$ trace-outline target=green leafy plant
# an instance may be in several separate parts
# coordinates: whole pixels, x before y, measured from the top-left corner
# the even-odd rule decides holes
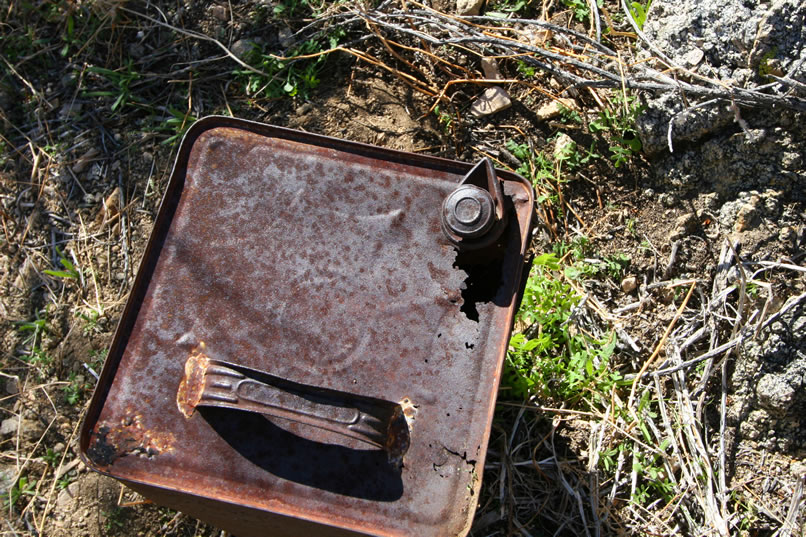
[[[615,254],[604,258],[605,270],[610,277],[614,279],[619,279],[631,262],[631,258],[627,254],[619,253]]]
[[[30,480],[25,476],[20,476],[16,483],[3,495],[3,506],[4,510],[13,509],[21,498],[27,497],[32,498],[35,494],[37,480]]]
[[[515,13],[520,17],[528,17],[534,14],[536,2],[533,0],[500,0],[493,2],[489,2],[485,15],[495,17],[503,18]]]
[[[561,280],[559,260],[553,252],[536,258],[526,284],[520,309],[516,317],[517,321],[527,328],[511,337],[505,367],[504,384],[510,388],[509,394],[516,398],[525,398],[533,394],[574,407],[589,407],[599,402],[621,378],[617,372],[610,371],[608,365],[617,340],[612,334],[602,342],[571,328],[569,320],[580,299],[574,288]]]
[[[519,60],[517,64],[517,71],[525,77],[527,78],[531,78],[535,77],[536,73],[536,67],[532,66],[521,60]]]
[[[99,76],[110,84],[116,88],[112,90],[96,90],[83,93],[85,96],[114,97],[114,100],[110,108],[113,112],[122,110],[125,106],[137,103],[142,103],[141,99],[134,96],[130,86],[142,76],[134,70],[132,59],[129,59],[127,63],[118,70],[113,70],[95,66],[91,66],[87,68],[88,72]]]
[[[582,123],[582,117],[578,111],[567,107],[559,103],[559,109],[562,122],[567,124],[570,123],[574,123],[578,124]]]
[[[445,110],[441,110],[437,104],[434,109],[434,113],[437,118],[440,125],[444,134],[450,134],[453,129],[453,116]]]
[[[111,510],[103,512],[104,520],[105,518],[104,525],[106,531],[110,532],[122,529],[125,527],[126,512],[124,508],[115,506]]]
[[[582,280],[596,277],[601,275],[609,277],[615,280],[619,280],[630,263],[632,258],[622,252],[596,260],[590,260],[584,261],[577,257],[578,262],[565,268],[565,274],[567,278],[574,280]]]
[[[589,123],[589,128],[592,133],[610,132],[613,142],[609,147],[611,154],[610,158],[614,163],[614,167],[620,167],[641,151],[642,145],[635,128],[636,119],[646,108],[638,101],[636,97],[630,96],[625,97],[623,93],[618,92],[614,98],[614,109],[607,108],[599,112],[599,117]]]
[[[92,350],[89,352],[90,366],[96,373],[99,373],[105,361],[107,353],[107,349],[103,349],[101,350]]]
[[[508,140],[506,144],[507,149],[517,158],[523,163],[515,172],[531,180],[532,184],[536,186],[542,186],[548,183],[556,181],[554,164],[551,159],[541,152],[534,153],[527,144],[518,144],[512,140]]]
[[[41,458],[49,465],[47,466],[53,467],[57,466],[61,458],[61,455],[50,448],[47,448],[46,453]]]
[[[287,60],[264,51],[261,45],[256,44],[246,57],[245,61],[266,75],[247,70],[238,70],[234,72],[244,85],[246,93],[251,96],[261,96],[271,99],[277,99],[285,97],[307,97],[321,82],[319,76],[326,63],[327,54],[319,54],[325,51],[321,42],[314,40],[308,40],[292,48],[286,53]],[[330,48],[334,48],[345,34],[343,30],[332,32],[328,39]],[[305,58],[295,58],[301,56],[310,56]]]
[[[556,162],[567,167],[569,172],[578,169],[603,156],[595,151],[596,142],[594,140],[587,150],[580,150],[578,144],[571,142],[562,147],[554,156]]]
[[[80,275],[79,271],[75,266],[64,254],[57,246],[56,251],[60,257],[59,261],[65,270],[43,270],[44,273],[54,277],[78,280],[80,279]]]
[[[571,10],[574,18],[581,22],[584,22],[588,20],[590,16],[590,8],[586,0],[561,0],[561,3]],[[597,5],[599,8],[603,7],[603,0],[597,0]]]
[[[47,321],[45,317],[39,317],[43,312],[38,312],[36,318],[31,321],[24,321],[15,323],[18,331],[26,335],[22,343],[26,351],[20,358],[39,369],[39,375],[43,376],[52,360],[42,348],[42,338],[47,332]]]
[[[64,385],[62,388],[64,395],[65,401],[72,406],[77,405],[82,399],[85,394],[92,388],[91,384],[87,383],[82,375],[78,375],[74,372],[69,375],[68,384]]]
[[[189,110],[184,112],[170,106],[168,109],[169,116],[163,120],[157,128],[160,131],[170,133],[169,137],[161,142],[163,145],[172,145],[181,140],[190,127],[198,118],[192,115]]]
[[[770,79],[769,75],[773,74],[774,69],[769,62],[776,57],[778,53],[778,47],[774,47],[764,53],[760,60],[758,68],[758,72],[759,76],[766,79]]]
[[[63,490],[67,488],[72,483],[73,479],[72,477],[65,473],[57,480],[57,487],[61,490]]]
[[[83,311],[76,311],[74,315],[84,321],[84,326],[82,332],[86,337],[91,334],[100,332],[100,328],[98,325],[99,320],[103,314],[103,309],[87,308]]]
[[[639,29],[643,29],[652,0],[647,0],[647,4],[643,4],[640,2],[634,1],[629,4],[629,8],[632,15]]]

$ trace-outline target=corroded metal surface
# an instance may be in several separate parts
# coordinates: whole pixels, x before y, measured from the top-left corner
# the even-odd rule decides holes
[[[289,420],[333,432],[386,450],[391,463],[398,469],[410,444],[408,424],[401,404],[289,381],[263,371],[252,370],[230,362],[210,358],[207,346],[202,342],[188,357],[177,393],[177,408],[189,420],[198,406],[222,408],[258,413],[271,417]]]
[[[311,520],[324,536],[345,534],[437,536],[464,535],[472,520],[500,373],[512,320],[532,211],[532,190],[517,176],[500,172],[507,223],[498,244],[470,257],[458,253],[441,229],[441,203],[471,168],[467,164],[385,150],[227,118],[208,118],[195,123],[184,141],[158,219],[82,431],[81,448],[92,467],[140,487],[157,491],[162,501],[182,507],[189,497],[205,498],[207,518],[225,527],[228,508],[242,505],[256,525],[238,525],[238,536],[262,535],[261,523],[283,535],[299,520]],[[216,358],[294,382],[399,403],[410,428],[410,443],[401,470],[389,464],[384,451],[319,427],[253,413],[201,406],[187,419],[177,402],[177,387],[184,375],[187,359],[203,340],[216,349]],[[131,414],[137,408],[136,432],[125,441],[109,433]],[[158,432],[171,441],[156,442]],[[196,398],[191,388],[183,397]]]

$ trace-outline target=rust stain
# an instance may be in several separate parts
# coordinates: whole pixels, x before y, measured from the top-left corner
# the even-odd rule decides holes
[[[123,417],[117,422],[100,422],[94,429],[87,454],[94,463],[104,466],[108,466],[114,463],[118,458],[130,455],[137,455],[152,458],[162,453],[174,451],[175,436],[171,433],[146,429],[143,424],[143,415],[129,409]]]
[[[403,465],[403,457],[409,449],[411,441],[411,434],[413,430],[413,423],[416,417],[417,406],[407,397],[400,401],[398,407],[390,418],[387,428],[387,436],[384,448],[386,450],[389,462],[394,468],[401,468]]]
[[[184,416],[189,419],[193,414],[202,397],[205,384],[205,378],[209,363],[209,359],[204,353],[206,346],[204,342],[200,342],[199,346],[193,349],[185,364],[184,373],[177,392],[177,407]]]
[[[389,420],[387,428],[387,435],[384,447],[386,451],[389,463],[395,468],[400,469],[403,464],[403,457],[408,450],[410,445],[410,433],[408,423],[401,407],[397,407]]]

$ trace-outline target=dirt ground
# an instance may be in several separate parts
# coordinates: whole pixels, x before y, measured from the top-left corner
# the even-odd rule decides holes
[[[5,495],[0,536],[222,536],[227,533],[146,499],[113,480],[88,470],[78,457],[77,432],[149,236],[179,144],[163,143],[168,135],[149,127],[150,113],[134,107],[113,113],[108,97],[82,93],[71,76],[93,78],[78,62],[101,62],[104,45],[135,59],[142,78],[132,81],[132,93],[141,92],[167,118],[169,108],[184,106],[196,117],[225,114],[349,140],[471,162],[491,155],[501,167],[516,168],[504,151],[509,140],[548,150],[563,129],[583,148],[593,144],[606,154],[607,142],[535,113],[551,99],[524,86],[508,85],[513,107],[477,120],[463,112],[483,88],[468,85],[451,97],[461,110],[450,125],[430,110],[435,102],[389,73],[344,54],[329,59],[318,86],[302,98],[264,99],[244,96],[232,81],[231,63],[188,77],[179,64],[219,54],[213,44],[177,35],[121,12],[115,24],[98,31],[105,38],[82,52],[76,44],[61,60],[55,47],[30,58],[39,48],[7,60],[0,81],[2,231],[0,245],[0,488]],[[581,235],[587,238],[586,257],[629,259],[618,278],[595,278],[585,290],[598,307],[607,311],[641,352],[618,352],[614,367],[635,374],[676,317],[682,293],[696,280],[708,294],[716,277],[726,231],[720,227],[719,210],[728,200],[706,190],[676,196],[669,185],[655,184],[648,171],[653,163],[639,154],[618,169],[606,157],[584,165],[561,186],[572,211],[550,223],[540,215],[531,250],[541,253]],[[557,402],[532,400],[530,408],[506,401],[498,406],[472,536],[570,534],[579,531],[543,511],[578,513],[584,500],[569,493],[563,506],[554,505],[573,475],[587,492],[588,445],[595,430],[583,413],[542,410]],[[733,525],[736,534],[770,535],[792,511],[790,504],[806,470],[802,425],[789,419],[806,409],[795,406],[780,416],[760,416],[753,432],[742,425],[759,405],[744,396],[767,370],[763,364],[743,366],[732,356],[727,407],[742,405],[725,426],[732,448],[729,474],[735,494],[727,501],[754,505],[734,509],[745,521]],[[797,196],[781,195],[772,199],[791,233],[766,216],[732,234],[741,242],[741,255],[748,260],[788,263],[802,270],[774,272],[765,282],[777,293],[776,308],[806,289],[803,260],[805,208]],[[229,23],[217,12],[227,4],[179,3],[164,8],[187,29],[236,40],[254,35],[248,4],[238,4]],[[605,523],[605,534],[648,534],[646,527],[619,511],[629,498],[619,498]],[[720,380],[716,374],[701,393],[707,427],[719,429]],[[575,101],[586,121],[596,116],[595,104],[585,95]],[[531,460],[535,470],[527,476],[523,465],[502,476],[502,469],[516,460]],[[802,345],[791,324],[783,328],[782,345]],[[765,435],[776,427],[788,428],[775,445],[765,444]],[[787,535],[804,535],[802,513],[795,504],[796,529]],[[685,281],[678,287],[651,287],[654,281]],[[46,28],[61,29],[61,21],[35,19]],[[0,2],[3,11],[20,16],[14,3]],[[749,299],[764,307],[763,287]],[[571,470],[550,471],[547,459]],[[504,64],[505,76],[516,76],[514,65]],[[7,35],[24,35],[17,24]],[[41,58],[56,59],[35,69]],[[640,299],[640,308],[623,310]]]

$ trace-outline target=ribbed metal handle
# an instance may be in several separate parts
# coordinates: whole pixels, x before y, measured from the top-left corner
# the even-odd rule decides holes
[[[211,359],[206,355],[204,346],[200,345],[186,360],[183,377],[177,393],[177,406],[188,420],[199,406],[226,408],[262,414],[309,425],[386,450],[390,463],[399,467],[410,442],[410,432],[404,408],[401,404],[330,389],[302,384],[226,361]]]

